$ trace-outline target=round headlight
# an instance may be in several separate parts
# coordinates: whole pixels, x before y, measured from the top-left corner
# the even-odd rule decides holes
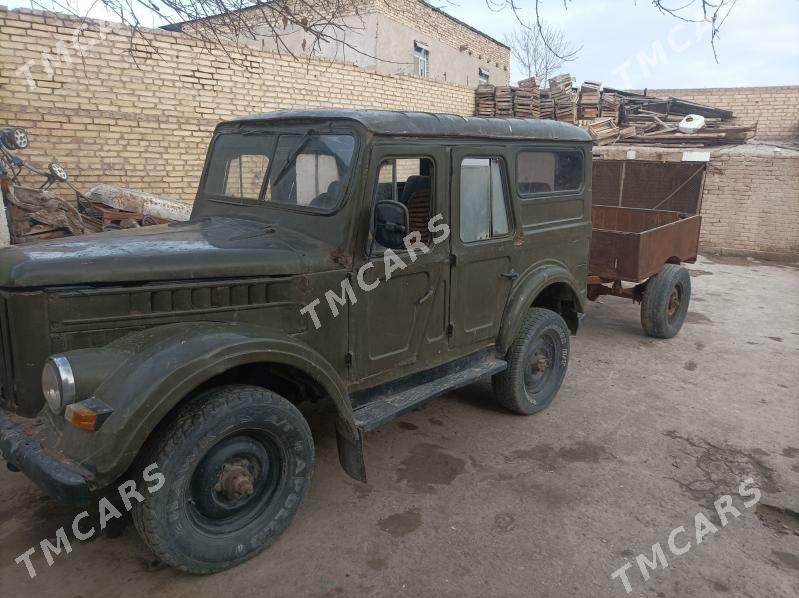
[[[73,371],[67,358],[59,355],[49,358],[46,362],[42,374],[42,389],[49,408],[56,414],[62,413],[66,406],[74,402],[76,398],[76,389]]]

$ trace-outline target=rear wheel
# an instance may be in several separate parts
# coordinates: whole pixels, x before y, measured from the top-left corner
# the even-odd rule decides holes
[[[134,522],[141,536],[159,559],[173,567],[192,573],[211,573],[232,567],[252,557],[272,543],[289,525],[309,487],[314,453],[312,436],[303,416],[289,401],[261,387],[233,385],[214,389],[194,399],[177,413],[157,440],[143,456],[142,468],[156,462],[165,480],[162,488],[134,508]]]
[[[570,353],[569,329],[566,323],[560,315],[553,311],[541,308],[530,308],[520,333],[507,354],[508,366],[506,370],[494,376],[492,381],[495,395],[500,403],[513,412],[525,415],[530,415],[546,409],[556,397],[567,371]]]
[[[648,282],[645,289],[641,307],[641,324],[647,335],[657,338],[667,339],[672,338],[678,334],[687,316],[691,295],[691,284],[689,272],[684,268],[675,264],[665,264],[657,275],[651,278]]]

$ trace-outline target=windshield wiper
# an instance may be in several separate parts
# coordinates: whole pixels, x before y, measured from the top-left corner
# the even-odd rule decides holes
[[[316,130],[310,129],[304,134],[295,150],[290,154],[285,163],[272,181],[272,185],[275,186],[287,172],[291,166],[296,160],[300,153],[305,147],[312,136],[317,135]]]
[[[274,132],[268,129],[246,129],[248,130],[239,129],[239,131],[242,136],[259,135],[273,134]]]

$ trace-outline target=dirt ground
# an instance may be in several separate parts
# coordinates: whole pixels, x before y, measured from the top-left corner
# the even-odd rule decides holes
[[[215,597],[224,596],[496,596],[501,597],[626,596],[625,589],[609,575],[628,562],[632,596],[735,596],[784,598],[799,596],[799,531],[799,466],[799,270],[796,265],[779,265],[743,259],[705,258],[691,268],[694,295],[688,321],[680,336],[670,341],[651,340],[640,331],[638,307],[610,296],[590,306],[579,336],[573,342],[572,364],[558,399],[549,410],[530,419],[509,414],[493,405],[489,385],[482,382],[433,402],[367,437],[368,486],[349,480],[338,465],[330,410],[318,405],[306,409],[317,444],[317,462],[311,490],[292,526],[271,549],[235,570],[204,578],[174,572],[155,563],[127,520],[91,542],[76,543],[49,568],[38,551],[33,561],[39,575],[33,581],[13,559],[71,521],[77,510],[57,506],[21,475],[0,471],[0,596],[125,597],[130,596]],[[729,493],[742,514],[695,545],[695,514],[703,512],[719,525],[712,502]],[[640,552],[651,558],[654,542],[663,545],[669,565],[644,580],[634,560]],[[746,509],[737,493],[739,482],[751,476],[763,491],[759,504]],[[687,530],[675,543],[694,545],[687,553],[674,557],[667,549],[668,534],[680,525]]]

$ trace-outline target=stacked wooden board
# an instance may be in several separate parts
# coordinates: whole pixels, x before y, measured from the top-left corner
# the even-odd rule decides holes
[[[573,123],[577,120],[576,105],[576,97],[572,87],[572,77],[568,74],[562,74],[550,79],[550,93],[554,103],[555,118],[559,121]]]
[[[478,86],[476,93],[476,116],[489,117],[495,116],[496,108],[494,96],[495,96],[495,86],[488,84]]]
[[[540,118],[541,114],[540,105],[540,87],[535,77],[530,78],[519,81],[517,95],[519,95],[523,98],[529,95],[530,111],[530,118]],[[517,116],[523,117],[527,115],[517,112]]]
[[[581,86],[578,104],[578,108],[579,118],[583,120],[590,119],[597,119],[600,115],[601,87],[601,82],[589,81],[585,81]]]
[[[506,86],[497,86],[495,89],[495,94],[496,116],[513,116],[514,114],[513,108],[514,104],[513,96],[514,96],[513,88]]]
[[[598,145],[621,143],[693,147],[744,143],[755,135],[757,125],[745,126],[734,125],[730,122],[733,118],[732,112],[671,97],[665,99],[609,88],[603,88],[600,82],[587,80],[574,92],[572,75],[562,74],[549,79],[550,88],[540,88],[535,76],[521,81],[518,87],[482,85],[476,91],[476,115],[488,117],[494,116],[549,119],[575,124],[587,130]],[[704,118],[704,127],[693,133],[681,133],[678,126],[687,115],[698,115]]]
[[[554,101],[552,98],[550,88],[541,89],[540,94],[540,108],[541,118],[544,119],[555,120],[555,106]]]

